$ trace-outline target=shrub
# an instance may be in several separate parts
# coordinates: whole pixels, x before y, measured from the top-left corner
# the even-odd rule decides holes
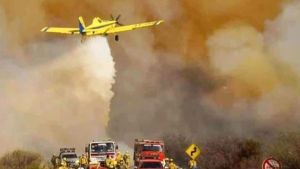
[[[250,139],[241,139],[228,137],[226,138],[215,138],[210,140],[203,144],[198,143],[199,146],[201,146],[201,154],[198,160],[198,165],[202,169],[256,169],[261,167],[262,155],[261,147],[261,143],[257,141]],[[189,159],[185,153],[185,149],[193,142],[182,135],[172,135],[168,135],[163,138],[166,144],[167,156],[174,159],[177,164],[181,167],[186,167]]]
[[[269,146],[269,148],[268,152],[266,156],[273,156],[273,157],[278,159],[282,164],[282,168],[285,169],[300,169],[300,133],[281,133],[277,138],[274,143]]]
[[[40,169],[45,167],[42,167],[42,159],[41,155],[32,152],[20,150],[16,150],[16,151],[11,152],[4,155],[0,160],[0,168],[3,169]]]

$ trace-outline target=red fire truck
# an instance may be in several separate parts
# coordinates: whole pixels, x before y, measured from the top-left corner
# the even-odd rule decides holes
[[[165,157],[165,149],[164,142],[159,140],[143,140],[135,139],[134,150],[134,163],[135,167],[138,167],[139,165],[139,161],[141,160],[152,159],[159,160],[162,162],[164,161]]]

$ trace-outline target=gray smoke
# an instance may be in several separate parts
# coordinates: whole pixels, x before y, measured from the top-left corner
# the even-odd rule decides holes
[[[297,130],[299,122],[298,102],[299,98],[297,70],[298,66],[296,57],[300,54],[296,46],[300,35],[298,29],[299,7],[299,1],[290,2],[282,6],[282,12],[278,16],[266,17],[260,12],[250,11],[249,15],[238,18],[231,17],[226,23],[223,19],[221,24],[217,22],[211,24],[210,32],[204,40],[204,47],[193,38],[199,38],[198,34],[190,34],[199,31],[194,28],[202,24],[204,20],[215,19],[217,11],[225,14],[231,10],[234,14],[235,4],[245,4],[246,2],[221,3],[228,6],[221,11],[216,10],[221,8],[212,2],[201,1],[197,4],[193,2],[187,3],[206,10],[206,15],[195,9],[195,13],[201,13],[199,19],[189,18],[183,19],[188,10],[184,5],[178,7],[179,13],[173,12],[174,18],[168,17],[172,26],[166,25],[161,28],[164,35],[153,32],[140,32],[144,36],[131,35],[130,39],[121,44],[123,51],[116,51],[112,53],[116,58],[118,74],[117,83],[113,88],[116,94],[112,103],[112,111],[110,115],[109,133],[116,138],[132,143],[132,139],[140,137],[145,138],[160,137],[169,133],[180,133],[191,138],[203,140],[213,137],[223,136],[254,137],[282,130]],[[170,41],[170,36],[181,36],[176,29],[182,30],[183,35],[180,42]],[[179,29],[176,23],[180,18],[184,29]],[[266,5],[263,10],[275,11],[270,6]],[[261,22],[252,22],[251,18],[256,16]],[[154,16],[160,16],[160,12],[152,10]],[[125,55],[126,59],[117,57]],[[207,52],[202,53],[203,47]],[[202,35],[208,33],[203,30]],[[165,40],[170,43],[159,42]],[[208,6],[200,6],[204,3]]]

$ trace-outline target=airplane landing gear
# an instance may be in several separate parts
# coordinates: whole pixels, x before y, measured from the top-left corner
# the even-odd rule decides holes
[[[115,41],[119,41],[119,35],[116,35],[115,37]]]

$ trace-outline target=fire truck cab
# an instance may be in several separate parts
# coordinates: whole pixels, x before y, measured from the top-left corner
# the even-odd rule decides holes
[[[114,141],[108,140],[106,141],[95,141],[91,142],[87,145],[85,150],[87,155],[89,164],[88,168],[91,169],[97,169],[105,166],[105,161],[107,157],[107,156],[111,156],[115,159],[117,154],[118,146]],[[97,166],[99,167],[94,167]]]

